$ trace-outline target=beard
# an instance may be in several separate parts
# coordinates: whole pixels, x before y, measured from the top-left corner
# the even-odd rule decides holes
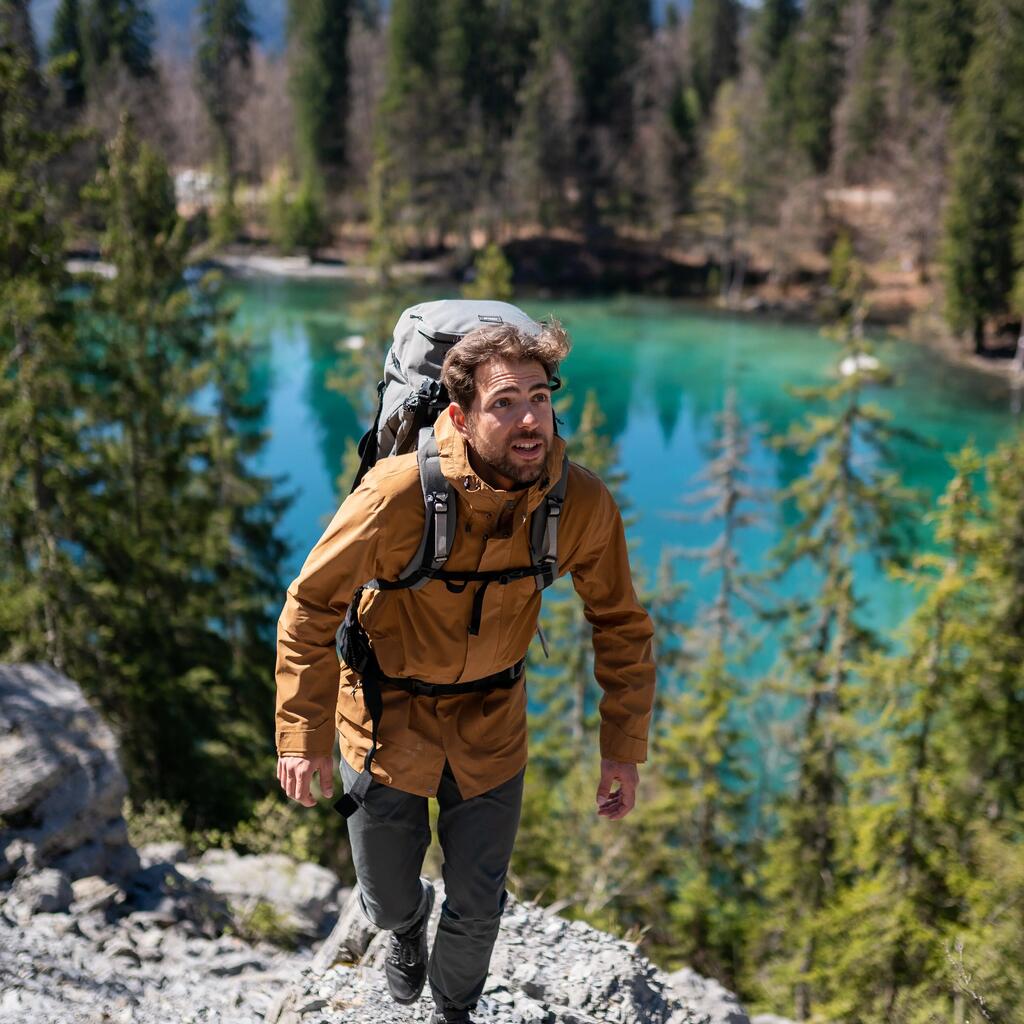
[[[514,481],[514,490],[525,489],[538,481],[544,473],[550,441],[541,434],[536,432],[519,434],[511,438],[505,443],[494,443],[481,436],[472,420],[467,419],[472,435],[471,446],[476,455],[484,464],[497,473]],[[541,447],[541,456],[533,462],[524,463],[517,460],[512,450],[512,445],[524,442],[538,442]]]

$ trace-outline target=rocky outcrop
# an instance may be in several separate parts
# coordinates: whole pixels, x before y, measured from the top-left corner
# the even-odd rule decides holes
[[[139,868],[137,858],[128,841],[121,806],[128,787],[118,760],[115,736],[99,715],[90,707],[77,684],[49,667],[40,665],[0,665],[0,881],[25,869],[56,868],[72,879],[93,875],[124,876]]]
[[[41,909],[18,920],[11,914],[11,902],[0,905],[0,1024],[90,1024],[97,1020],[166,1024],[167,1020],[208,1024],[409,1024],[429,1020],[431,1002],[426,992],[417,1005],[402,1007],[390,1001],[382,969],[385,937],[368,925],[351,894],[331,936],[320,946],[293,951],[213,929],[199,890],[188,898],[176,885],[165,895],[170,902],[163,913],[137,909],[130,890],[120,890],[110,895],[93,883],[88,894],[82,886],[60,912]],[[709,993],[689,978],[689,995],[681,997],[671,978],[644,959],[633,944],[617,940],[580,922],[570,922],[533,905],[509,899],[487,984],[475,1017],[481,1024],[749,1024],[735,1001],[719,990]],[[200,905],[180,913],[182,903],[199,895]]]
[[[286,951],[266,943],[253,943],[229,934],[204,935],[200,927],[186,919],[170,926],[140,911],[118,916],[99,911],[36,914],[23,924],[11,920],[4,906],[0,922],[0,1024],[92,1024],[102,1021],[130,1024],[160,1024],[194,1022],[253,1024],[261,1020],[279,990],[291,982],[309,960],[309,955]]]
[[[1,666],[0,671],[0,762],[3,766],[0,901],[0,1024],[83,1024],[87,1022],[243,1024],[405,1024],[430,1018],[429,994],[409,1008],[392,1003],[382,971],[386,940],[362,915],[356,897],[325,869],[277,855],[245,856],[219,849],[190,860],[182,846],[168,842],[132,850],[120,811],[125,786],[112,733],[86,703],[76,685],[52,670],[34,666]],[[749,1024],[732,994],[688,970],[666,975],[642,956],[634,945],[510,897],[476,1020],[489,1024]]]
[[[716,984],[691,972],[685,979],[665,974],[640,955],[634,944],[611,937],[582,922],[570,922],[537,906],[510,898],[505,911],[486,986],[474,1017],[482,1024],[707,1024],[750,1024],[736,998]],[[328,940],[297,980],[277,997],[267,1014],[267,1024],[299,1024],[316,1021],[326,1024],[356,1024],[372,1018],[378,1024],[402,1024],[429,1019],[431,1004],[426,994],[415,1007],[397,1007],[388,996],[383,971],[387,935],[368,926],[353,895]],[[444,893],[436,882],[437,894],[430,931],[434,930]]]

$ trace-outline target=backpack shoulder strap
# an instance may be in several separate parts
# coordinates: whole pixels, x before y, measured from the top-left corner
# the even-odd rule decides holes
[[[350,490],[350,494],[355,491],[370,468],[376,463],[378,455],[378,434],[384,399],[385,381],[381,380],[376,387],[379,397],[377,409],[373,424],[360,440],[357,451],[360,457],[360,462]]]
[[[423,534],[416,554],[399,576],[399,580],[405,580],[424,571],[441,569],[449,556],[454,541],[457,521],[455,498],[448,481],[441,469],[437,443],[432,426],[420,430],[417,448],[420,484],[424,502],[425,514]],[[429,578],[424,576],[410,585],[410,589],[419,589]]]
[[[564,455],[559,479],[547,493],[544,500],[533,513],[530,531],[531,554],[533,565],[539,570],[535,577],[538,590],[543,590],[554,582],[558,566],[558,525],[566,494],[569,468],[568,456]]]

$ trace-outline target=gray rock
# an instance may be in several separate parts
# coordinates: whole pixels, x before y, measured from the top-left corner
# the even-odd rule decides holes
[[[7,909],[19,923],[25,924],[31,916],[38,913],[57,913],[67,911],[71,904],[74,896],[70,881],[67,875],[53,867],[21,874],[7,895],[6,903]]]
[[[750,1024],[750,1020],[735,996],[714,979],[705,978],[690,968],[682,968],[669,975],[667,979],[671,990],[680,1000],[700,1013],[708,1024]]]
[[[191,924],[201,933],[211,937],[218,935],[231,923],[232,918],[226,901],[213,891],[207,882],[201,878],[194,880],[181,872],[178,867],[160,861],[136,873],[127,884],[129,899],[134,909],[132,917],[138,919],[140,914],[149,914],[151,923],[158,925],[178,922]]]
[[[118,760],[115,735],[88,703],[78,685],[47,665],[0,665],[0,816],[5,826],[0,831],[0,879],[54,863],[72,877],[91,874],[118,875],[135,869],[138,865],[127,839],[120,808],[128,787]]]
[[[121,886],[94,875],[76,879],[71,885],[74,898],[70,908],[74,914],[83,914],[104,910],[124,900],[126,895]]]
[[[125,959],[137,965],[141,963],[141,958],[135,948],[127,939],[116,935],[103,944],[102,951],[105,956],[114,959]]]
[[[244,856],[227,850],[208,850],[198,862],[178,864],[178,868],[185,877],[205,883],[211,890],[229,903],[237,917],[245,918],[260,904],[270,905],[279,917],[282,925],[304,939],[321,937],[337,916],[341,886],[337,877],[327,869],[311,863],[296,861],[284,855],[274,854]]]
[[[266,969],[263,961],[254,957],[250,954],[242,953],[220,958],[209,967],[210,973],[215,976],[225,977],[238,975],[246,971],[260,971]]]
[[[188,859],[186,847],[182,843],[171,841],[143,844],[137,851],[142,868],[148,868],[156,864],[162,863],[172,865],[176,865]]]
[[[750,1018],[751,1024],[796,1024],[792,1020],[772,1014],[757,1014]]]

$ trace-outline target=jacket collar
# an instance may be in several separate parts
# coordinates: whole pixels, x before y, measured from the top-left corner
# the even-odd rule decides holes
[[[493,488],[476,474],[469,461],[465,441],[455,428],[446,408],[435,421],[434,430],[437,441],[442,472],[454,488],[473,509],[488,510],[511,501],[518,502],[523,494],[527,495],[527,513],[532,512],[540,503],[544,495],[559,479],[566,447],[564,439],[556,434],[548,451],[544,471],[539,480],[524,491],[510,491]]]

